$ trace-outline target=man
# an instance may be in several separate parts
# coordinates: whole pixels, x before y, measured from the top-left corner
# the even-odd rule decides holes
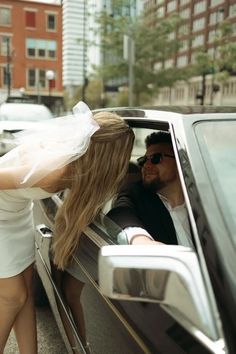
[[[118,196],[113,208],[107,215],[125,231],[118,236],[120,243],[140,244],[158,242],[168,244],[181,244],[187,246],[193,247],[188,217],[173,150],[170,133],[165,132],[155,132],[146,137],[146,154],[138,159],[138,163],[141,168],[142,176],[142,180],[124,187]]]

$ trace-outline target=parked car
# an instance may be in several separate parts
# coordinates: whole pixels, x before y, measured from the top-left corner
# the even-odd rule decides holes
[[[13,134],[19,131],[27,129],[34,129],[34,122],[37,122],[53,118],[51,111],[45,106],[41,104],[25,103],[7,103],[9,102],[0,104],[0,156],[11,150],[15,145],[14,138]]]
[[[51,260],[50,251],[56,210],[63,203],[64,193],[56,194],[50,198],[36,202],[34,210],[36,230],[35,235],[37,270],[47,294],[55,317],[69,353],[86,353],[90,352],[98,354],[131,354],[152,353],[175,354],[236,353],[236,155],[236,108],[214,107],[161,107],[157,109],[112,109],[127,121],[135,132],[135,142],[131,160],[143,155],[145,150],[144,139],[151,131],[161,130],[170,132],[194,240],[195,248],[189,248],[179,245],[143,247],[118,244],[117,233],[118,227],[102,213],[97,218],[86,230],[81,237],[78,249],[74,255],[72,265],[63,272],[56,269]],[[111,202],[104,211],[109,209]]]

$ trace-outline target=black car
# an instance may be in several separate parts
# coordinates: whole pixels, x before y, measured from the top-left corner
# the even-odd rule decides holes
[[[189,248],[179,245],[145,247],[128,245],[119,245],[118,231],[123,232],[105,215],[111,207],[112,201],[106,205],[103,211],[81,237],[78,249],[74,255],[72,265],[63,272],[57,270],[50,259],[50,246],[53,235],[54,220],[57,209],[63,202],[65,192],[35,203],[36,247],[36,262],[37,270],[47,294],[58,325],[69,352],[78,353],[119,354],[159,353],[172,354],[236,353],[236,151],[236,110],[232,107],[161,107],[149,109],[112,109],[126,120],[135,132],[135,142],[131,161],[132,163],[145,152],[144,139],[150,132],[158,130],[170,132],[193,236],[194,248]],[[131,171],[127,178],[137,178]]]

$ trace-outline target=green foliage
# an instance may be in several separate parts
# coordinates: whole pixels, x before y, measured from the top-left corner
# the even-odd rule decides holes
[[[134,86],[135,104],[139,104],[143,96],[147,99],[152,96],[153,91],[157,91],[159,87],[166,86],[168,79],[168,84],[173,82],[179,79],[180,71],[170,72],[170,70],[163,70],[161,72],[156,72],[155,67],[156,62],[162,62],[171,56],[180,48],[181,44],[176,38],[172,38],[171,34],[176,31],[180,23],[180,18],[175,14],[165,19],[161,19],[154,25],[147,24],[146,19],[142,16],[134,18],[127,16],[123,7],[123,13],[120,5],[128,5],[131,1],[113,1],[113,15],[109,14],[104,11],[97,14],[96,19],[100,26],[101,43],[103,54],[103,64],[96,68],[96,74],[101,77],[106,82],[117,82],[120,86],[128,85],[128,63],[123,57],[123,46],[124,34],[129,36],[135,41],[135,60],[133,68],[134,70]],[[124,92],[120,97],[121,103],[125,98]],[[150,83],[153,87],[152,92],[147,88]]]
[[[214,49],[213,57],[206,53],[203,48],[198,53],[195,58],[195,62],[192,68],[192,73],[196,75],[209,74],[217,74],[217,78],[222,81],[227,79],[230,74],[236,74],[236,43],[232,43],[231,39],[233,34],[233,24],[226,20],[225,19],[220,25],[216,34],[215,39],[213,43],[213,51]]]
[[[86,97],[88,102],[93,108],[107,104],[113,105],[116,103],[122,106],[128,104],[128,61],[123,58],[123,47],[124,35],[129,36],[135,42],[135,60],[133,65],[134,75],[134,104],[138,105],[149,102],[161,87],[173,86],[176,81],[181,80],[187,80],[191,77],[200,75],[215,74],[218,80],[225,81],[230,74],[236,74],[236,44],[232,43],[231,39],[233,32],[233,24],[226,20],[218,25],[213,45],[214,51],[213,57],[208,54],[204,48],[199,48],[195,56],[195,60],[193,64],[186,68],[155,69],[156,63],[163,63],[168,59],[173,58],[178,51],[182,44],[180,40],[176,39],[173,33],[181,32],[184,23],[177,14],[156,21],[155,17],[144,17],[142,14],[139,18],[130,16],[129,9],[133,0],[111,0],[111,5],[112,13],[108,11],[103,11],[96,14],[96,21],[99,25],[100,46],[102,53],[103,60],[100,66],[94,68],[94,77],[89,78],[89,84],[86,90]],[[115,95],[107,92],[104,98],[103,89],[105,83],[107,87],[116,85],[125,89],[119,92]],[[81,87],[77,93],[76,99],[81,99]],[[90,44],[95,44],[86,42],[86,47]],[[113,101],[116,96],[117,102]]]

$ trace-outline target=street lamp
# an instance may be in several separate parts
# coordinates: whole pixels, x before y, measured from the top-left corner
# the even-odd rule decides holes
[[[55,76],[54,71],[50,70],[47,70],[46,73],[46,79],[48,80],[49,96],[51,96],[51,83],[53,79],[54,81]]]
[[[48,81],[48,86],[49,92],[48,90],[49,102],[49,106],[51,106],[51,84],[53,79],[54,81],[55,75],[54,71],[50,70],[47,70],[46,73],[46,78]]]
[[[6,71],[7,87],[7,98],[9,98],[11,94],[11,75],[10,64],[11,60],[10,47],[10,40],[7,36],[6,40],[7,42],[7,60]]]

